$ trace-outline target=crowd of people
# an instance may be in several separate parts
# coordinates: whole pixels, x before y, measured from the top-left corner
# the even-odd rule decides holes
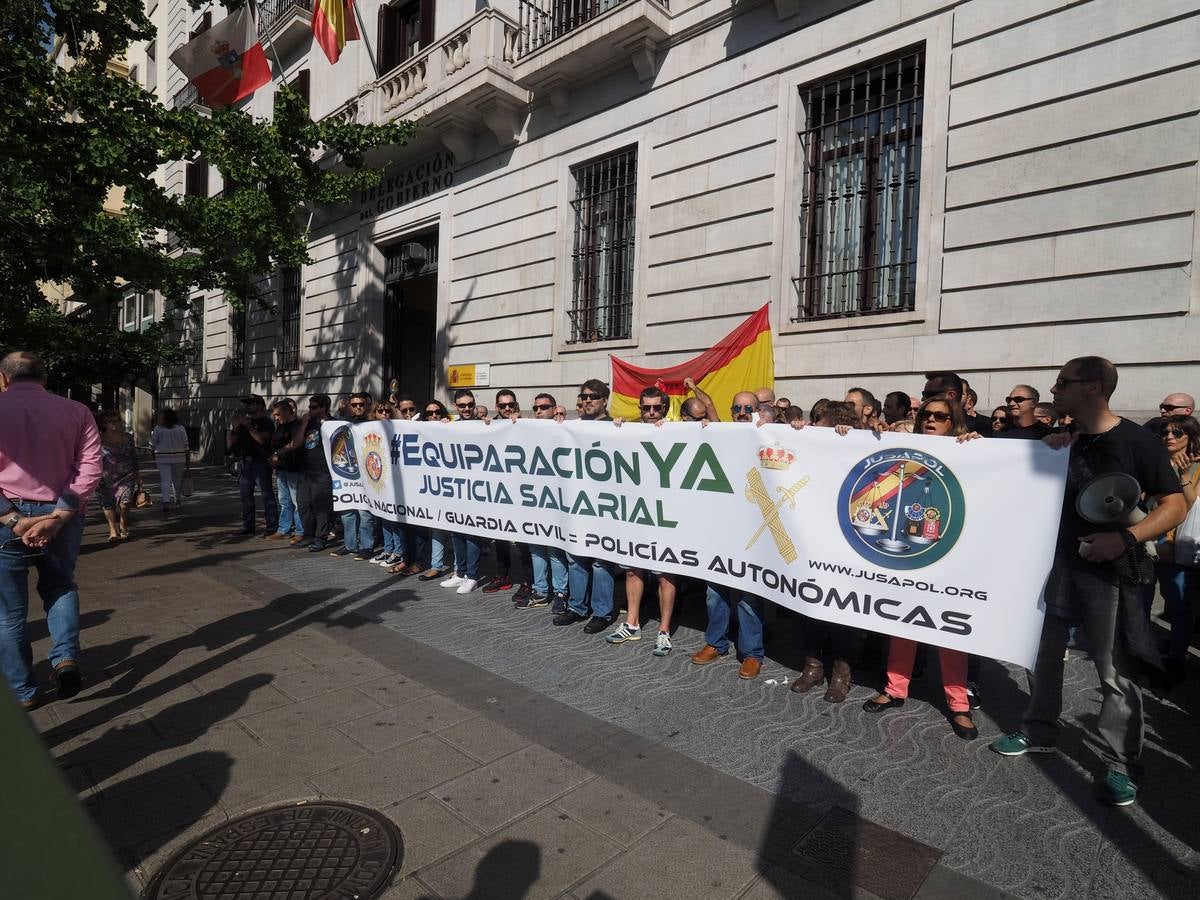
[[[1200,470],[1200,430],[1191,396],[1171,393],[1160,405],[1160,416],[1143,426],[1114,415],[1108,406],[1118,378],[1114,364],[1097,356],[1068,361],[1050,388],[1051,404],[1032,385],[1016,384],[989,418],[977,414],[975,390],[955,372],[929,372],[921,397],[854,387],[842,399],[820,398],[809,410],[763,386],[735,394],[726,416],[697,384],[687,380],[688,397],[677,407],[659,386],[644,387],[638,399],[638,419],[654,426],[725,419],[751,426],[911,432],[965,442],[983,438],[1040,440],[1071,455],[1056,555],[1045,594],[1047,613],[1022,728],[993,741],[991,748],[1006,757],[1053,749],[1061,709],[1064,654],[1074,629],[1083,626],[1104,696],[1097,727],[1106,771],[1098,783],[1101,798],[1117,806],[1134,802],[1143,728],[1139,668],[1142,664],[1180,681],[1192,635],[1197,559],[1175,546],[1175,532],[1194,502]],[[491,412],[467,389],[459,389],[449,409],[437,399],[421,404],[402,394],[377,401],[364,391],[339,399],[313,394],[303,414],[292,400],[246,396],[224,435],[226,452],[237,464],[243,517],[238,535],[255,535],[259,507],[265,522],[261,537],[333,557],[378,564],[391,576],[437,583],[458,593],[508,594],[517,610],[548,608],[554,627],[574,626],[613,645],[642,640],[647,594],[658,594],[652,653],[669,655],[681,578],[570,554],[556,547],[519,544],[383,520],[357,509],[334,514],[332,483],[320,426],[329,419],[355,423],[386,419],[448,423],[525,417],[515,391],[497,390]],[[36,567],[54,641],[52,656],[61,697],[77,688],[78,600],[70,575],[81,534],[80,503],[97,486],[112,534],[127,533],[126,510],[140,482],[136,458],[119,423],[105,417],[101,436],[43,388],[44,368],[29,354],[9,354],[0,366],[0,435],[23,434],[36,403],[55,411],[70,458],[42,484],[32,484],[21,461],[38,450],[7,439],[0,446],[0,593],[7,621],[0,643],[4,672],[26,706],[37,702],[24,627],[28,596],[25,574]],[[720,584],[707,584],[704,644],[690,656],[695,666],[709,665],[736,650],[740,679],[758,677],[764,660],[764,599]],[[853,627],[805,617],[802,626],[804,663],[790,690],[804,694],[822,687],[825,702],[841,703],[855,683],[865,634]],[[1076,511],[1075,499],[1090,478],[1115,471],[1134,476],[1144,493],[1141,521],[1108,526],[1090,523]],[[980,708],[979,660],[958,650],[937,649],[950,727],[964,741],[979,736],[971,711]],[[889,639],[882,688],[862,705],[876,716],[904,705],[923,649],[911,640]],[[180,469],[187,465],[186,435],[166,410],[153,440],[165,500],[181,496]],[[579,387],[575,411],[580,420],[622,422],[609,416],[609,387],[591,378]],[[1157,585],[1171,629],[1163,655],[1152,634],[1149,611]],[[530,418],[563,422],[568,410],[544,391],[532,397]],[[495,574],[483,579],[479,560],[490,547],[496,558]],[[624,585],[624,616],[615,597],[618,581]],[[57,546],[64,565],[53,566]]]

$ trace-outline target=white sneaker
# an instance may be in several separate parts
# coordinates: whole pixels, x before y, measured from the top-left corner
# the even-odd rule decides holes
[[[457,594],[467,594],[472,592],[476,587],[478,582],[477,579],[459,579],[460,583],[456,591]]]
[[[440,582],[441,587],[456,587],[462,584],[467,580],[455,573],[448,578]]]

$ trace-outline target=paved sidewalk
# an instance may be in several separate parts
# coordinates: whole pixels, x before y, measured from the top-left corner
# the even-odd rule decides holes
[[[1141,805],[1112,811],[1091,800],[1089,771],[1096,766],[1076,729],[1054,758],[1008,761],[954,738],[940,712],[922,702],[878,719],[861,713],[862,686],[840,707],[787,692],[795,623],[789,616],[774,620],[763,677],[740,683],[733,665],[691,666],[686,657],[701,641],[702,603],[692,602],[667,660],[651,657],[648,641],[613,648],[575,628],[553,629],[545,610],[516,612],[504,596],[459,595],[358,562],[303,553],[274,542],[228,537],[237,517],[236,485],[213,470],[196,479],[199,492],[186,519],[140,516],[130,543],[110,549],[102,528],[91,525],[80,565],[87,688],[79,697],[35,712],[47,743],[137,886],[180,844],[235,815],[275,802],[316,798],[346,799],[386,811],[404,833],[405,865],[388,898],[443,897],[861,897],[1180,897],[1192,891],[1200,866],[1195,808],[1200,792],[1192,765],[1200,754],[1195,687],[1171,704],[1149,700],[1150,749]],[[1016,672],[993,664],[985,680],[987,709],[1007,726],[1019,712],[1024,682]],[[1091,724],[1098,696],[1085,659],[1068,665],[1069,720]],[[1000,730],[981,716],[985,739]]]

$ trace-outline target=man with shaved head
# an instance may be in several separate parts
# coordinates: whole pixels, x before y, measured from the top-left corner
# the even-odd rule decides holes
[[[1194,414],[1195,406],[1195,400],[1191,395],[1184,393],[1172,393],[1163,399],[1159,406],[1160,417],[1167,417],[1181,415],[1189,416]]]

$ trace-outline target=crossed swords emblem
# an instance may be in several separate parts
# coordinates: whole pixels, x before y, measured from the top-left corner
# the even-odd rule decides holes
[[[765,530],[769,530],[776,546],[785,563],[789,564],[795,561],[798,555],[795,545],[783,524],[780,513],[786,503],[791,510],[796,507],[796,495],[809,484],[809,476],[805,475],[789,487],[777,487],[776,491],[782,495],[777,501],[773,500],[757,468],[752,468],[747,474],[746,499],[757,505],[763,517],[762,523],[747,544],[746,549],[750,549]]]

